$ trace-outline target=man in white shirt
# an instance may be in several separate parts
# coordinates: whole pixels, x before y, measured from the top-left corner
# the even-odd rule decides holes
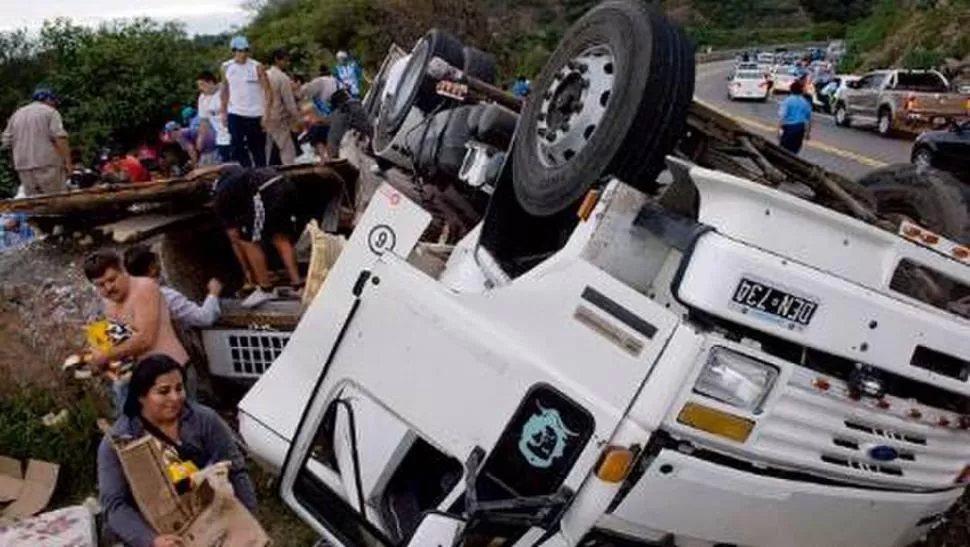
[[[227,163],[232,162],[231,136],[221,117],[222,109],[222,99],[220,86],[216,77],[211,71],[204,71],[198,76],[197,83],[200,94],[198,100],[197,110],[201,123],[197,138],[196,149],[201,149],[210,131],[215,133],[216,150],[218,158],[221,163]]]
[[[135,245],[126,250],[124,254],[124,269],[130,276],[151,278],[159,283],[161,293],[168,307],[172,322],[188,328],[203,328],[212,326],[221,315],[219,296],[222,291],[223,287],[220,281],[216,279],[211,279],[208,284],[208,293],[201,306],[191,301],[179,291],[162,283],[160,279],[161,275],[161,269],[157,255],[144,245]]]
[[[222,89],[222,118],[230,134],[234,160],[246,167],[252,166],[263,167],[267,165],[266,144],[266,137],[263,119],[270,106],[271,95],[269,82],[263,65],[250,57],[250,48],[248,40],[243,36],[236,36],[231,41],[233,58],[222,64],[223,77],[225,84]]]

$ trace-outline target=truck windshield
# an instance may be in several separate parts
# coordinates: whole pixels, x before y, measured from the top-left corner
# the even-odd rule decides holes
[[[912,73],[910,72],[898,72],[895,89],[918,92],[939,93],[945,93],[949,90],[946,81],[938,74],[931,72]]]

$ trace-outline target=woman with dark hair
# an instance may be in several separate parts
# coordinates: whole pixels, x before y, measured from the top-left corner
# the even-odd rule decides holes
[[[198,470],[221,461],[231,461],[230,479],[236,496],[251,512],[256,508],[256,496],[248,474],[244,457],[234,442],[229,426],[210,408],[186,401],[183,369],[177,362],[165,355],[150,355],[135,365],[123,414],[113,426],[110,433],[114,437],[137,439],[148,434],[157,442],[167,464],[192,463]],[[108,440],[103,439],[98,449],[98,487],[107,525],[129,547],[174,547],[182,543],[176,536],[160,536],[149,526],[136,507],[117,454]]]

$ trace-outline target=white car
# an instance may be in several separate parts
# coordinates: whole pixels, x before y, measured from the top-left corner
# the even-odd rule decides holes
[[[791,85],[796,79],[793,73],[794,69],[793,65],[779,65],[775,68],[774,75],[774,80],[773,91],[778,92],[786,93],[790,92]]]
[[[757,70],[739,70],[734,75],[728,85],[728,96],[730,100],[749,99],[764,101],[768,98],[768,82],[763,73]]]

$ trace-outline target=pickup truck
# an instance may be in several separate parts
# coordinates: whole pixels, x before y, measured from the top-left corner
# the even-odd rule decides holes
[[[847,127],[857,122],[874,125],[879,134],[888,137],[898,132],[909,133],[918,133],[928,128],[944,126],[955,119],[967,116],[970,109],[970,96],[952,92],[949,81],[939,72],[930,70],[879,70],[864,75],[845,90],[835,108],[835,120],[837,125]]]

